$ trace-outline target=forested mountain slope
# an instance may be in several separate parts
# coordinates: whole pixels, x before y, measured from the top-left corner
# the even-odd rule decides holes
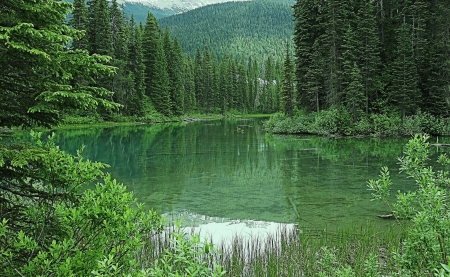
[[[202,49],[207,44],[220,58],[224,53],[229,54],[236,58],[246,58],[250,56],[259,61],[263,61],[268,55],[272,56],[277,60],[281,60],[285,53],[285,42],[292,37],[294,28],[291,5],[287,2],[275,1],[254,1],[250,2],[231,2],[206,6],[192,11],[164,18],[159,20],[160,26],[164,29],[166,25],[170,30],[171,34],[177,38],[186,53],[193,57],[197,48]]]
[[[124,1],[117,1],[123,6],[123,10],[127,17],[131,19],[131,15],[134,15],[136,22],[141,22],[145,23],[146,18],[148,13],[150,12],[157,18],[162,18],[166,17],[182,12],[182,10],[174,9],[168,9],[151,6],[141,3],[137,0],[138,1],[130,1],[132,2]],[[73,0],[63,0],[64,2],[68,2],[73,3]]]

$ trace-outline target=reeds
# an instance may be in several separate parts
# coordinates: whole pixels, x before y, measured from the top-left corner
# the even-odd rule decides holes
[[[378,257],[377,270],[384,276],[393,271],[394,267],[394,261],[391,254],[400,247],[402,234],[395,227],[383,228],[376,228],[372,226],[365,226],[357,229],[353,228],[347,229],[301,230],[297,227],[293,228],[281,228],[274,234],[261,239],[257,236],[251,238],[235,236],[231,240],[215,246],[215,251],[203,255],[203,259],[211,268],[219,264],[227,272],[225,276],[318,276],[319,272],[325,270],[327,260],[325,258],[326,253],[332,253],[334,258],[332,267],[337,269],[347,267],[351,267],[357,276],[366,276],[365,262],[372,256]],[[159,235],[150,235],[144,251],[140,256],[144,258],[146,266],[150,266],[166,249],[170,249],[171,232],[175,230],[169,228]]]

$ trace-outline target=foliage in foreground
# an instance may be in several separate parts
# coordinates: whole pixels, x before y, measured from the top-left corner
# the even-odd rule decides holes
[[[72,156],[59,149],[51,140],[43,143],[35,133],[36,145],[13,144],[0,146],[0,208],[1,212],[0,233],[0,266],[4,271],[5,276],[88,276],[92,273],[96,276],[118,276],[137,275],[140,271],[135,254],[143,245],[142,241],[146,235],[162,230],[161,217],[152,211],[146,213],[141,205],[137,204],[132,194],[124,186],[101,171],[106,165],[83,159],[80,150],[77,156]]]
[[[210,244],[200,242],[197,236],[189,237],[178,228],[164,239],[158,232],[162,230],[161,218],[153,212],[146,213],[125,187],[101,171],[106,165],[83,159],[80,150],[76,157],[63,152],[50,140],[44,143],[34,134],[36,141],[34,145],[14,144],[0,144],[0,207],[1,211],[0,234],[0,266],[8,276],[355,276],[449,276],[450,236],[450,215],[446,195],[450,181],[448,173],[445,169],[450,163],[450,159],[444,155],[439,156],[438,163],[443,167],[437,170],[427,165],[429,157],[427,135],[417,135],[409,141],[404,150],[404,157],[400,158],[400,170],[414,179],[417,186],[416,190],[398,193],[396,203],[388,203],[389,190],[392,184],[387,167],[382,169],[380,179],[368,181],[375,199],[386,201],[407,235],[401,242],[396,236],[364,233],[362,237],[341,234],[334,238],[320,237],[319,239],[308,237],[312,233],[299,233],[297,229],[290,233],[281,233],[279,238],[269,238],[264,244],[256,238],[256,244],[251,244],[235,239],[230,248],[222,246],[217,253]],[[155,248],[155,241],[165,240],[160,248]],[[410,225],[406,222],[400,219],[410,219]]]
[[[403,157],[399,158],[401,172],[405,172],[408,176],[414,179],[417,186],[416,190],[397,193],[397,201],[391,206],[388,199],[392,182],[389,175],[389,171],[387,167],[382,168],[379,179],[369,181],[369,187],[375,199],[384,200],[392,209],[393,215],[398,219],[411,219],[411,225],[405,229],[407,236],[397,254],[398,266],[401,276],[430,276],[442,266],[441,276],[448,276],[447,264],[450,256],[450,212],[448,204],[447,194],[450,183],[449,172],[443,169],[450,164],[450,160],[445,154],[439,155],[438,162],[443,168],[436,170],[428,165],[429,151],[428,135],[416,135],[406,145]]]

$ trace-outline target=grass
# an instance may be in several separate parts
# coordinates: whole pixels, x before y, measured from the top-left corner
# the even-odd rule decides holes
[[[351,267],[357,276],[367,276],[364,267],[366,261],[374,254],[378,260],[378,270],[384,275],[392,271],[395,265],[391,254],[400,247],[402,235],[396,228],[378,229],[372,226],[362,228],[345,230],[338,229],[334,231],[326,230],[303,231],[296,229],[279,229],[277,233],[264,240],[254,237],[249,241],[240,237],[234,237],[230,243],[214,246],[217,251],[214,255],[205,256],[211,268],[214,264],[221,265],[226,271],[226,276],[318,276],[318,273],[330,267],[330,261],[325,259],[329,253],[333,254],[332,270],[342,269],[346,267]],[[170,248],[170,240],[172,230],[166,230],[163,234],[149,237],[149,241],[145,256],[147,260],[145,264],[151,266],[155,259],[159,258],[164,249]]]

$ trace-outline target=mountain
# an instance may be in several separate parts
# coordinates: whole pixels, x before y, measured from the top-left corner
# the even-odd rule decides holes
[[[137,22],[145,22],[148,12],[150,12],[158,19],[181,13],[201,7],[208,5],[227,2],[248,1],[253,1],[251,0],[118,0],[118,4],[123,4],[125,13],[130,17],[132,13],[133,14]],[[285,2],[293,4],[296,0],[272,0],[274,1]],[[73,3],[73,0],[62,0],[64,1]],[[260,0],[252,0],[255,1],[262,1]]]
[[[226,2],[233,1],[233,2],[242,1],[250,1],[248,0],[126,0],[125,2],[142,4],[142,5],[159,9],[163,10],[186,11],[191,10],[208,5]]]
[[[209,5],[183,13],[160,19],[159,24],[163,29],[167,26],[173,36],[177,38],[186,53],[194,57],[197,47],[202,52],[205,44],[220,57],[226,53],[236,58],[246,58],[250,56],[259,61],[265,60],[269,55],[280,61],[285,56],[285,44],[293,35],[294,24],[292,14],[291,1],[261,1],[247,2],[231,2]]]
[[[157,19],[162,18],[180,13],[186,10],[182,9],[176,9],[175,7],[171,8],[164,8],[165,5],[150,5],[145,3],[150,1],[146,0],[134,0],[130,1],[118,0],[117,2],[123,6],[125,14],[130,18],[132,13],[136,21],[139,22],[145,23],[147,16],[148,12],[151,12]],[[68,2],[73,3],[73,0],[63,0],[64,2]],[[168,0],[159,0],[157,1],[164,2]]]

